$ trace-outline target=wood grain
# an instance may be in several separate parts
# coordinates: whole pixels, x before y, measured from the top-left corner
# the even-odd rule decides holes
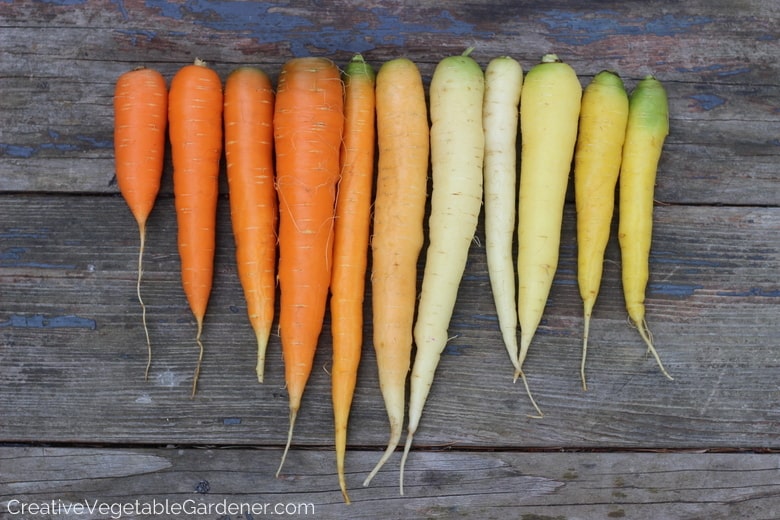
[[[18,511],[22,505],[52,505],[62,511],[69,507],[129,507],[134,520],[158,518],[164,515],[144,514],[144,509],[185,507],[191,520],[223,518],[265,518],[283,511],[296,518],[380,518],[397,519],[448,518],[501,519],[509,517],[528,520],[612,518],[648,519],[653,518],[698,519],[771,518],[779,505],[780,485],[775,477],[780,460],[778,454],[765,455],[632,453],[595,454],[581,453],[498,453],[445,451],[417,453],[409,462],[403,498],[397,495],[397,467],[386,467],[366,489],[359,484],[374,462],[371,452],[349,453],[352,506],[343,506],[333,470],[333,453],[325,451],[293,450],[289,453],[288,467],[297,473],[272,477],[280,450],[212,449],[124,449],[0,448],[2,466],[14,465],[18,478],[0,481],[0,505]],[[224,515],[228,507],[243,508],[244,514]]]
[[[602,2],[479,0],[452,3],[379,1],[197,2],[88,0],[0,2],[0,384],[0,517],[22,502],[102,500],[115,503],[151,499],[215,504],[222,500],[311,505],[316,518],[369,518],[678,519],[772,518],[780,508],[778,497],[780,294],[780,61],[780,4],[769,0],[723,0]],[[482,223],[475,237],[445,350],[407,468],[405,497],[398,496],[396,456],[366,489],[359,486],[386,444],[387,421],[377,384],[368,308],[363,356],[350,426],[347,468],[353,507],[343,505],[335,476],[329,379],[330,331],[326,322],[283,479],[272,478],[286,435],[287,403],[278,335],[272,337],[263,386],[254,377],[254,340],[236,273],[225,177],[220,200],[215,284],[204,329],[205,357],[198,396],[188,398],[196,358],[195,327],[181,289],[169,158],[159,201],[149,223],[143,288],[154,351],[151,379],[143,381],[146,350],[135,293],[137,230],[115,184],[113,159],[112,98],[116,77],[139,64],[157,68],[168,78],[196,57],[206,60],[223,78],[238,65],[258,64],[275,80],[283,63],[294,56],[322,55],[344,64],[358,51],[374,66],[403,55],[418,63],[427,86],[437,61],[470,46],[482,66],[495,56],[510,53],[528,70],[544,53],[555,52],[574,67],[584,86],[603,68],[617,71],[630,89],[646,74],[654,74],[667,86],[672,124],[658,173],[647,314],[659,352],[675,381],[664,379],[626,319],[621,292],[617,241],[608,245],[603,285],[592,323],[588,370],[590,392],[580,390],[579,371],[582,318],[576,282],[575,220],[571,195],[565,213],[560,263],[544,319],[526,363],[529,383],[546,416],[537,420],[521,386],[512,384],[510,365],[500,340],[486,269]],[[36,515],[36,518],[107,518],[111,515]],[[214,511],[189,518],[226,518]]]

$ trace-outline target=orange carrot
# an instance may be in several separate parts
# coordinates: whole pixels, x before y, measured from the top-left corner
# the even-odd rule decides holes
[[[429,158],[429,130],[426,98],[421,75],[415,63],[406,58],[396,58],[383,64],[377,73],[376,96],[378,159],[372,244],[372,300],[373,344],[377,360],[379,383],[389,421],[390,433],[386,450],[362,484],[367,485],[394,452],[400,441],[405,413],[405,391],[411,361],[413,325],[417,298],[418,260],[424,238],[423,232]]]
[[[326,308],[331,276],[336,187],[340,172],[339,160],[344,121],[343,106],[343,87],[339,70],[333,62],[325,58],[305,57],[290,59],[282,68],[278,81],[274,115],[274,133],[277,175],[276,183],[279,202],[279,252],[278,277],[280,288],[280,308],[279,323],[290,409],[288,439],[277,474],[281,472],[291,442],[295,420],[300,407],[303,392],[310,375]]]
[[[240,67],[230,74],[225,82],[224,105],[225,152],[232,226],[236,248],[237,269],[247,304],[249,319],[257,338],[257,357],[256,372],[259,382],[263,382],[265,355],[274,316],[275,290],[277,200],[274,182],[273,147],[273,117],[274,95],[270,80],[264,72],[254,67]]]
[[[137,223],[140,239],[136,293],[142,312],[142,319],[147,345],[147,360],[145,375],[147,380],[151,362],[151,344],[146,319],[146,308],[141,296],[141,284],[147,220],[155,203],[160,187],[163,165],[167,119],[167,108],[168,94],[165,80],[159,72],[145,68],[139,68],[122,74],[115,85],[114,102],[114,139],[116,176],[119,189]]]
[[[223,141],[222,124],[223,102],[222,83],[217,73],[200,60],[195,60],[194,64],[188,65],[179,70],[172,79],[169,95],[169,127],[173,167],[174,200],[177,215],[178,235],[177,239],[181,265],[183,289],[197,324],[196,342],[199,348],[199,354],[193,379],[192,395],[195,394],[204,350],[201,340],[204,318],[212,284],[215,247],[215,227],[218,192],[218,180]]]
[[[341,178],[338,187],[334,236],[333,268],[331,286],[331,323],[333,339],[332,398],[334,416],[336,457],[339,482],[345,502],[350,503],[345,481],[344,470],[348,420],[355,387],[363,340],[363,306],[369,242],[371,200],[374,166],[375,136],[375,98],[373,69],[358,53],[346,67],[344,78],[345,87],[344,134],[341,155]]]

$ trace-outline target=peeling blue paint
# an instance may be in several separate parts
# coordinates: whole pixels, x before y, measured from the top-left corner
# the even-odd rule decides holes
[[[113,142],[104,140],[100,140],[86,135],[79,135],[74,138],[83,144],[60,142],[47,142],[39,144],[35,146],[23,145],[19,145],[8,143],[0,143],[0,156],[5,156],[19,158],[30,158],[43,151],[55,150],[61,152],[71,152],[99,148],[113,148]],[[49,137],[55,140],[60,138],[60,134],[53,130],[49,129],[47,133]]]
[[[65,143],[43,143],[38,146],[39,150],[46,150],[69,151],[75,151],[80,149],[77,145]]]
[[[242,421],[240,417],[228,417],[222,419],[223,425],[227,426],[240,425]]]
[[[455,343],[448,342],[445,347],[443,351],[443,355],[451,355],[458,356],[464,354],[464,351],[472,347],[471,345],[467,345]]]
[[[677,67],[675,71],[685,73],[700,73],[711,72],[720,77],[725,77],[749,73],[751,68],[747,67],[741,67],[737,68],[729,67],[723,64],[712,64],[707,66],[695,67]]]
[[[155,31],[136,29],[130,30],[117,30],[120,34],[124,34],[130,37],[132,45],[137,46],[139,38],[143,38],[147,41],[151,41],[158,35]]]
[[[711,94],[699,94],[690,96],[694,101],[694,106],[702,110],[707,111],[711,110],[725,104],[726,100],[719,96]]]
[[[675,252],[657,250],[650,253],[650,261],[654,264],[666,264],[681,265],[701,267],[721,267],[722,263],[717,261],[694,258],[683,258],[679,256],[679,253]]]
[[[716,293],[718,296],[741,297],[770,297],[775,298],[780,297],[780,289],[775,289],[769,290],[759,287],[752,287],[745,291],[720,291]]]
[[[29,158],[33,156],[35,152],[35,148],[28,146],[23,146],[5,143],[0,143],[0,155],[19,158]]]
[[[662,295],[683,298],[692,296],[696,290],[704,288],[700,285],[665,283],[650,283],[648,287],[651,295]]]
[[[100,140],[90,136],[81,135],[77,135],[76,138],[78,141],[83,142],[89,144],[92,148],[99,149],[113,149],[114,143],[110,140]]]
[[[65,269],[72,270],[76,268],[76,266],[72,264],[54,264],[35,262],[29,262],[23,261],[23,257],[28,251],[28,249],[23,247],[11,247],[0,252],[0,265],[4,267],[22,267],[29,268],[52,269]]]
[[[710,18],[698,16],[694,17],[679,17],[672,15],[665,15],[654,19],[634,18],[627,18],[612,10],[595,11],[591,13],[576,12],[559,10],[550,10],[545,13],[541,20],[559,41],[573,45],[585,45],[593,43],[615,36],[651,35],[656,36],[673,36],[680,33],[688,32],[691,28],[701,25],[712,23]]]
[[[10,315],[7,321],[0,321],[0,327],[26,328],[41,329],[64,328],[78,328],[92,330],[97,330],[97,325],[94,319],[85,318],[72,315],[66,315],[49,317],[39,314],[30,316],[20,315]]]
[[[122,14],[123,17],[126,21],[129,17],[129,16],[123,1],[121,0],[111,0],[111,4],[112,3],[117,6],[118,11]]]
[[[254,39],[261,44],[290,44],[292,53],[296,56],[310,55],[313,48],[333,53],[337,51],[364,52],[374,49],[378,45],[405,45],[405,35],[414,33],[460,35],[472,38],[489,37],[490,33],[479,33],[472,24],[457,20],[448,10],[443,10],[437,15],[420,22],[410,23],[403,20],[385,8],[354,8],[369,19],[350,26],[322,26],[316,22],[316,13],[295,14],[276,3],[204,0],[191,0],[183,3],[164,0],[146,0],[147,7],[158,9],[161,15],[179,20],[192,18],[194,23],[214,30],[228,32]]]
[[[38,0],[42,3],[57,5],[66,6],[80,5],[86,3],[86,0]]]
[[[26,248],[18,247],[13,247],[4,251],[0,251],[0,261],[19,260],[27,250]]]
[[[17,228],[11,228],[6,231],[0,233],[0,239],[48,239],[49,235],[48,230],[41,232],[35,232],[23,231]]]

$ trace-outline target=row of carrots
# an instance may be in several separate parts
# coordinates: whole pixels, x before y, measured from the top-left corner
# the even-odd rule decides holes
[[[585,317],[582,365],[583,386],[589,320],[598,291],[618,180],[620,184],[620,238],[627,309],[665,375],[645,322],[643,301],[647,276],[655,173],[669,122],[664,89],[652,76],[641,81],[629,98],[617,73],[598,73],[584,92],[571,66],[548,54],[524,76],[520,63],[507,55],[492,59],[484,71],[468,51],[438,63],[426,94],[418,66],[406,57],[388,60],[376,71],[358,54],[341,70],[330,59],[314,57],[293,58],[283,65],[275,88],[262,69],[246,66],[231,71],[223,85],[218,73],[199,60],[178,70],[168,87],[161,73],[145,67],[122,74],[115,86],[115,155],[118,186],[137,222],[140,235],[137,288],[148,349],[147,373],[152,359],[141,287],[146,224],[160,189],[166,137],[170,140],[183,289],[196,321],[199,356],[192,387],[194,396],[204,348],[200,338],[212,283],[220,160],[225,156],[238,273],[257,340],[257,378],[263,382],[265,352],[273,323],[277,283],[279,287],[279,325],[290,409],[288,441],[277,474],[282,470],[328,306],[333,337],[332,395],[338,479],[345,501],[349,503],[344,466],[348,422],[363,341],[365,279],[370,252],[373,336],[381,391],[390,423],[389,445],[363,485],[367,485],[400,444],[407,402],[406,383],[411,369],[407,435],[401,466],[400,490],[403,495],[403,470],[441,354],[478,217],[484,208],[488,268],[501,331],[516,379],[526,382],[522,366],[545,306],[557,264],[564,199],[572,162],[574,166],[579,252],[579,281]],[[421,289],[418,295],[418,263],[423,245],[429,171],[432,182],[427,248]],[[519,179],[516,152],[518,136],[522,140]],[[512,253],[515,237],[519,248],[515,266]]]

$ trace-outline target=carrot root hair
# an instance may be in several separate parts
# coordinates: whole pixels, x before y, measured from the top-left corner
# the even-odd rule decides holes
[[[584,302],[584,310],[583,314],[584,318],[583,329],[583,341],[581,359],[580,373],[583,392],[588,390],[586,378],[586,360],[588,345],[590,322],[594,305],[592,300],[589,299]]]
[[[191,393],[191,398],[195,396],[197,390],[197,386],[202,362],[204,351],[204,347],[201,339],[203,327],[203,319],[198,317],[197,322],[197,326],[196,343],[199,349],[199,351],[193,378],[193,381]]]
[[[404,496],[404,473],[406,461],[412,445],[414,433],[410,431],[407,434],[406,442],[405,442],[403,454],[401,458],[399,474],[399,491],[400,495]]]
[[[298,410],[296,409],[291,409],[289,416],[289,426],[287,439],[286,443],[279,466],[274,477],[279,478],[284,464],[290,447],[293,435],[295,421],[296,421]]]
[[[141,308],[142,316],[142,322],[146,340],[147,352],[147,361],[144,373],[144,381],[148,381],[148,376],[150,371],[152,358],[152,351],[150,337],[147,324],[146,315],[146,306],[142,298],[141,291],[141,285],[143,274],[143,259],[145,247],[146,227],[145,222],[139,222],[139,236],[140,238],[137,271],[137,283],[136,288],[137,298]]]
[[[515,382],[519,377],[523,383],[526,393],[532,405],[536,411],[536,415],[528,415],[528,417],[535,418],[543,418],[544,415],[540,408],[537,404],[530,390],[530,387],[523,371],[521,370],[515,372]]]
[[[390,437],[388,444],[382,456],[375,466],[363,482],[364,487],[368,486],[372,480],[383,466],[389,459],[395,451],[400,441],[402,433],[402,429],[400,424],[391,426]]]
[[[259,383],[264,383],[264,378],[265,360],[268,341],[267,335],[263,334],[257,334],[258,347],[257,350],[256,372],[257,378]]]
[[[648,348],[648,352],[652,354],[659,368],[665,377],[672,381],[673,377],[668,372],[661,361],[660,357],[653,344],[652,335],[645,319],[642,319],[641,322],[631,322],[635,325]]]

